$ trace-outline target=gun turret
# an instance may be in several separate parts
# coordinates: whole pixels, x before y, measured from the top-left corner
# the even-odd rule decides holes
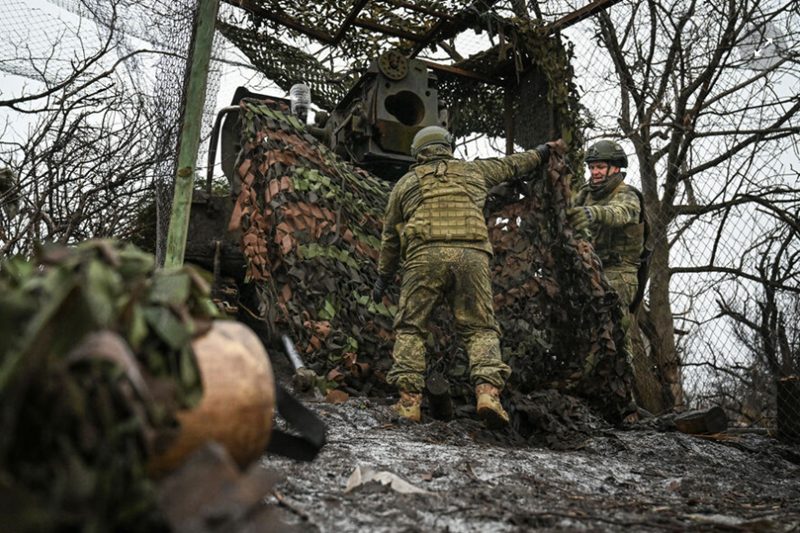
[[[421,61],[407,58],[395,50],[388,50],[373,61],[365,73],[332,112],[325,130],[330,131],[329,146],[337,154],[369,170],[381,178],[394,181],[403,175],[414,161],[410,154],[411,142],[416,132],[427,126],[436,125],[447,127],[446,112],[439,109],[437,78]]]

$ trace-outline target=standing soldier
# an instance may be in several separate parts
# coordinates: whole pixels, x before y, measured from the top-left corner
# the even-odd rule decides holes
[[[619,293],[624,309],[626,323],[622,326],[626,329],[624,351],[630,363],[634,359],[630,331],[632,315],[641,297],[637,275],[643,264],[642,259],[646,235],[646,226],[641,193],[635,188],[623,182],[626,175],[620,170],[628,165],[626,153],[618,143],[608,140],[601,140],[589,148],[585,159],[591,175],[590,182],[578,191],[573,207],[567,211],[570,222],[575,230],[589,229],[594,249],[602,263],[604,271],[611,285]]]
[[[394,364],[386,379],[400,390],[401,399],[393,408],[403,416],[419,422],[427,352],[425,343],[429,330],[429,319],[440,297],[447,301],[455,316],[455,330],[463,337],[470,365],[470,375],[477,397],[477,411],[488,427],[499,428],[507,425],[509,419],[499,400],[499,394],[512,370],[502,362],[499,341],[499,329],[494,314],[489,261],[493,251],[482,212],[488,189],[502,182],[524,177],[549,159],[550,148],[540,144],[536,149],[502,158],[467,162],[453,158],[453,137],[445,128],[430,126],[419,131],[413,139],[410,152],[417,162],[395,185],[390,195],[385,214],[377,281],[372,295],[376,302],[382,301],[385,289],[403,260],[401,293],[398,312],[394,322],[396,338],[393,354]]]

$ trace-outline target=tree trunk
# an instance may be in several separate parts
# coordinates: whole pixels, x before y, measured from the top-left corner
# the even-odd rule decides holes
[[[634,358],[634,375],[633,394],[637,405],[656,415],[670,411],[674,405],[671,394],[665,395],[665,389],[659,375],[657,361],[654,357],[651,340],[640,325],[640,321],[645,321],[644,313],[640,311],[637,315],[637,319],[633,321],[631,330]]]
[[[675,345],[673,317],[671,309],[670,294],[669,248],[666,235],[666,227],[654,228],[654,234],[660,237],[655,240],[655,247],[650,270],[650,311],[649,315],[653,328],[651,339],[653,352],[652,357],[657,363],[664,387],[668,387],[676,406],[680,407],[683,402],[682,387],[678,356]]]

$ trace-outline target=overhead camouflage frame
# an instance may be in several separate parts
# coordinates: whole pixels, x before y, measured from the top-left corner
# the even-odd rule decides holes
[[[342,161],[321,144],[280,104],[247,100],[241,103],[243,156],[238,171],[243,183],[231,222],[231,229],[240,229],[250,279],[257,296],[259,316],[272,333],[290,332],[307,364],[320,375],[323,388],[340,387],[352,394],[373,394],[387,390],[384,377],[390,365],[393,342],[392,319],[397,309],[372,302],[370,292],[377,275],[382,214],[392,185]],[[631,373],[616,352],[622,337],[620,301],[601,272],[598,260],[587,242],[577,238],[566,222],[565,210],[570,193],[567,168],[552,169],[531,187],[518,186],[511,200],[496,197],[487,204],[490,235],[495,251],[493,265],[495,308],[503,333],[503,355],[514,371],[508,388],[520,395],[539,389],[554,387],[587,396],[604,416],[615,421],[630,399]],[[439,316],[434,325],[435,335],[429,339],[430,369],[448,375],[453,396],[472,401],[465,353],[453,330],[451,317]],[[388,295],[389,301],[398,302],[398,283],[392,283]]]
[[[452,63],[452,69],[436,70],[439,97],[450,111],[451,128],[458,138],[472,133],[501,138],[508,135],[503,115],[509,110],[513,118],[513,141],[526,149],[560,136],[569,146],[568,160],[573,169],[582,163],[581,109],[570,62],[573,53],[571,45],[564,45],[558,34],[539,21],[500,17],[491,7],[494,3],[449,1],[418,2],[418,7],[454,14],[429,47],[452,47],[453,40],[467,29],[490,35],[494,45],[489,49]],[[245,21],[217,23],[220,31],[245,54],[256,68],[285,91],[298,82],[309,85],[317,105],[330,112],[357,80],[357,74],[384,51],[392,47],[408,58],[415,55],[417,43],[407,39],[368,32],[345,32],[335,44],[330,42],[330,36],[336,35],[354,2],[315,2],[312,9],[302,4],[287,5],[279,0],[262,0],[258,4],[265,11],[274,11],[308,29],[314,29],[311,34],[301,32],[247,10]],[[360,14],[382,27],[393,27],[402,35],[425,35],[438,20],[423,13],[393,9],[392,5],[368,1]],[[288,43],[310,39],[324,46],[315,57]],[[512,95],[511,108],[507,110],[504,92]],[[458,71],[480,73],[479,77],[466,77]],[[334,65],[349,65],[345,72],[335,70]],[[573,176],[580,182],[583,176]]]

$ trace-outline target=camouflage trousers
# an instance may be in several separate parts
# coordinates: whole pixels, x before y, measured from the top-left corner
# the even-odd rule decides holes
[[[401,391],[414,393],[423,391],[427,352],[426,343],[429,332],[429,321],[437,305],[443,300],[448,303],[455,317],[455,330],[463,339],[469,359],[470,377],[473,384],[488,383],[502,389],[511,372],[510,368],[502,362],[499,341],[500,331],[494,316],[488,254],[480,249],[427,245],[407,260],[402,273],[401,297],[394,325],[396,339],[393,354],[394,364],[387,376],[387,381]]]

